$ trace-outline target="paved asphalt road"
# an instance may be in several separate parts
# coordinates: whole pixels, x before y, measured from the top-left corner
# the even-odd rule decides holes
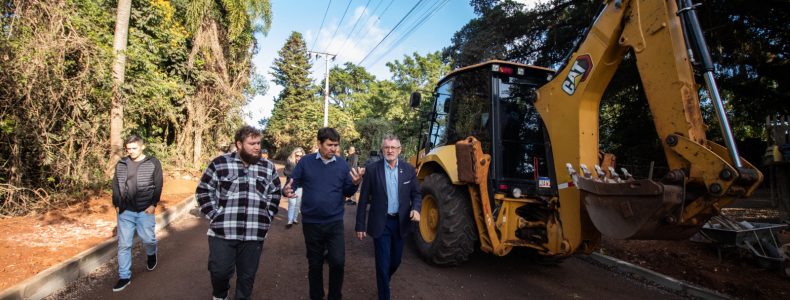
[[[425,264],[418,256],[410,241],[404,249],[404,261],[392,281],[393,299],[649,299],[672,299],[677,297],[593,265],[577,258],[570,258],[558,265],[539,265],[522,255],[511,255],[504,257],[476,254],[466,263],[458,267],[438,267]],[[153,272],[145,271],[143,255],[138,245],[133,262],[133,282],[122,292],[112,292],[111,288],[117,279],[117,263],[114,259],[89,276],[78,281],[50,298],[55,299],[211,299],[211,290],[207,265],[208,248],[206,236],[207,220],[188,215],[159,233],[160,263]],[[307,299],[307,268],[303,238],[300,225],[286,231],[284,224],[286,209],[281,209],[267,240],[254,287],[254,299]],[[375,299],[376,294],[372,238],[361,241],[353,239],[353,218],[357,206],[346,206],[346,268],[343,294],[346,299]]]

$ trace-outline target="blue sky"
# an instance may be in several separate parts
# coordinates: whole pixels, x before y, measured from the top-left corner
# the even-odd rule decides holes
[[[417,0],[349,0],[336,0],[271,0],[273,18],[271,28],[267,36],[258,38],[259,53],[252,59],[256,72],[265,76],[269,82],[269,89],[267,95],[258,95],[245,108],[247,122],[254,126],[262,118],[270,116],[274,97],[283,89],[271,82],[271,66],[279,50],[293,31],[301,32],[306,41],[308,50],[337,54],[336,60],[330,63],[329,68],[349,62],[357,64],[366,56],[368,56],[361,64],[379,80],[391,78],[385,63],[396,59],[401,60],[404,56],[416,52],[422,55],[439,50],[449,45],[453,34],[475,16],[468,0],[423,0],[403,22],[382,43],[381,41],[406,14],[421,1]],[[324,60],[313,59],[312,77],[318,82],[324,78]],[[415,29],[414,24],[430,14],[423,24]],[[403,37],[411,28],[414,28],[410,35]],[[326,11],[326,17],[322,28],[321,23]],[[348,5],[348,11],[343,19],[343,15]],[[380,41],[381,43],[375,50],[371,51]]]
[[[256,126],[259,120],[270,116],[274,97],[283,89],[271,82],[271,64],[293,30],[302,33],[309,50],[337,54],[336,60],[330,63],[329,68],[349,62],[362,65],[380,81],[392,77],[384,63],[396,60],[402,60],[404,56],[416,52],[422,55],[450,46],[452,35],[471,19],[476,17],[468,0],[271,0],[273,18],[271,28],[267,36],[258,37],[259,53],[252,59],[257,73],[264,75],[270,84],[267,94],[256,96],[244,109],[247,123]],[[324,78],[324,59],[313,59],[312,77],[318,83]],[[535,0],[521,0],[518,2],[531,2]],[[412,8],[413,12],[403,19]],[[393,27],[401,23],[393,32]],[[421,26],[414,26],[422,21]]]

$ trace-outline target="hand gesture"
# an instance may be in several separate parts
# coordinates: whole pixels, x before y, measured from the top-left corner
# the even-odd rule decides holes
[[[362,231],[358,231],[357,233],[356,231],[356,235],[359,240],[363,240],[366,236],[366,232]]]
[[[411,210],[410,215],[410,219],[415,222],[419,222],[420,220],[420,214],[419,212],[415,210]]]
[[[358,185],[360,184],[365,173],[365,168],[363,167],[355,167],[351,169],[350,174],[352,181],[354,185]]]
[[[283,189],[283,196],[287,197],[288,198],[295,198],[298,196],[294,193],[294,189],[292,187],[293,179],[289,179],[287,183]]]

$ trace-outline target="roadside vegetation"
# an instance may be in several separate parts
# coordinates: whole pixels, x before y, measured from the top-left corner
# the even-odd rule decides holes
[[[121,134],[137,133],[147,138],[150,152],[162,160],[168,170],[196,171],[231,142],[231,132],[243,122],[242,107],[256,95],[267,91],[269,79],[284,89],[276,98],[272,116],[258,123],[265,128],[266,146],[274,158],[282,158],[294,147],[312,148],[314,130],[322,125],[324,81],[315,82],[308,76],[310,60],[302,33],[295,32],[285,41],[260,42],[271,25],[271,7],[268,0],[50,0],[3,0],[0,11],[0,218],[50,209],[108,187],[110,170],[115,163],[111,149],[111,111],[121,106]],[[420,122],[433,101],[432,90],[438,80],[450,70],[490,59],[501,59],[559,69],[598,11],[600,1],[554,0],[529,9],[514,1],[470,0],[478,16],[458,31],[447,48],[431,53],[415,53],[387,63],[391,78],[376,78],[362,66],[348,63],[330,68],[330,125],[339,129],[344,138],[343,148],[354,145],[364,158],[386,131],[401,135],[406,157],[416,153],[422,128]],[[790,11],[785,1],[706,0],[697,10],[717,68],[716,75],[736,137],[742,144],[742,155],[758,165],[765,148],[765,117],[790,114],[790,58],[788,52]],[[620,164],[646,168],[652,160],[659,165],[664,161],[636,74],[635,60],[626,58],[604,96],[601,112],[601,149],[617,154]],[[131,6],[123,80],[113,76],[115,23],[120,2],[129,1]],[[281,47],[271,70],[254,70],[251,59],[260,47]],[[718,123],[701,89],[709,139],[720,139]],[[408,109],[409,93],[417,91],[424,95],[420,110]]]

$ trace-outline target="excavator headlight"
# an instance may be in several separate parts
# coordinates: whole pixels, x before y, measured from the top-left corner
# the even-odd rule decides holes
[[[525,69],[523,68],[517,68],[517,75],[522,76],[525,74]]]
[[[512,191],[513,197],[516,198],[521,198],[522,194],[522,192],[520,188],[514,188]]]

